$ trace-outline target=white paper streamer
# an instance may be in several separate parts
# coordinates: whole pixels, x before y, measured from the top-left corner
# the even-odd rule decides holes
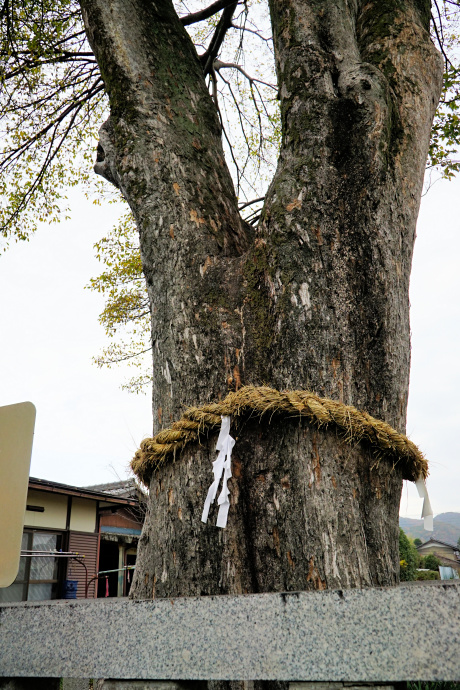
[[[423,504],[421,517],[424,519],[424,529],[428,531],[433,531],[433,513],[430,502],[426,486],[425,480],[420,476],[415,483],[418,491],[419,497],[424,499]]]
[[[220,481],[223,473],[223,487],[218,499],[219,511],[216,525],[221,528],[226,527],[229,508],[230,504],[229,499],[229,492],[227,484],[228,479],[232,476],[231,469],[231,454],[235,441],[230,435],[230,430],[231,416],[221,416],[222,422],[216,448],[219,453],[218,457],[213,463],[214,482],[210,486],[205,502],[201,520],[206,524],[210,508],[216,497]]]

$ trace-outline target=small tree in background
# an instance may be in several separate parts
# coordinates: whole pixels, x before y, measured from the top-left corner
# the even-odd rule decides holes
[[[417,551],[413,542],[411,542],[403,530],[400,527],[399,540],[400,564],[400,581],[411,581],[416,579],[416,574],[419,558]]]
[[[423,567],[430,570],[434,571],[438,571],[438,567],[442,564],[439,558],[434,554],[427,554],[423,559]]]
[[[413,542],[416,547],[421,546],[423,542],[422,541],[420,538],[415,538]]]

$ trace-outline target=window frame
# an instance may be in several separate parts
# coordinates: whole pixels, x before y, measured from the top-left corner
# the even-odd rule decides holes
[[[24,578],[19,579],[16,577],[12,585],[22,585],[22,597],[21,601],[37,601],[28,598],[30,585],[50,584],[55,585],[55,589],[52,586],[51,599],[58,599],[60,594],[59,590],[63,577],[63,567],[65,564],[60,562],[66,559],[58,558],[54,559],[56,578],[48,579],[30,579],[32,561],[33,555],[20,557],[25,560]],[[41,528],[24,528],[22,536],[27,535],[28,539],[26,550],[21,545],[21,550],[33,551],[34,534],[56,535],[56,550],[61,549],[64,540],[65,534],[62,530],[47,529]]]

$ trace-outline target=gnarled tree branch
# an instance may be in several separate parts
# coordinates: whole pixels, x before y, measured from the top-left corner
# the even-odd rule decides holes
[[[213,4],[202,10],[185,16],[180,18],[181,23],[185,26],[200,22],[205,20],[234,3],[234,0],[217,0]]]
[[[212,68],[214,62],[219,52],[228,30],[232,25],[232,18],[238,4],[238,2],[233,2],[225,8],[220,19],[207,50],[200,58],[203,66],[203,71],[205,76],[209,74]]]

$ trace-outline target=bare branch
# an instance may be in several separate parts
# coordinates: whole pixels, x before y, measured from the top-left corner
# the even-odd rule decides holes
[[[206,52],[200,57],[203,67],[204,75],[208,75],[219,52],[228,30],[231,26],[233,16],[239,1],[234,1],[224,9],[208,48]]]
[[[29,148],[36,141],[45,135],[51,129],[56,126],[66,118],[73,111],[78,111],[84,103],[91,99],[96,94],[104,90],[102,79],[98,78],[88,89],[81,93],[78,99],[68,105],[65,109],[60,112],[58,116],[50,121],[38,132],[33,136],[29,138],[22,144],[5,156],[1,163],[3,169],[7,164],[10,159],[19,155]]]
[[[206,8],[202,10],[185,16],[180,18],[181,23],[185,26],[203,21],[229,6],[229,5],[233,4],[234,0],[218,0]]]
[[[143,354],[152,351],[152,346],[143,350],[133,353],[129,353],[125,354],[121,353],[119,356],[115,355],[110,355],[110,353],[107,349],[103,352],[101,357],[92,359],[99,366],[105,365],[107,366],[111,364],[120,363],[124,361],[138,357]]]
[[[276,91],[278,90],[278,87],[274,85],[261,80],[256,78],[251,77],[241,66],[235,63],[231,63],[223,62],[217,59],[215,59],[213,63],[213,69],[218,72],[221,69],[235,69],[239,71],[251,84],[256,83],[260,83]]]
[[[97,64],[95,59],[91,60],[85,57],[82,60],[78,54],[69,54],[61,53],[59,56],[52,58],[41,60],[29,60],[25,59],[22,64],[16,69],[3,75],[3,80],[6,81],[19,75],[31,69],[35,69],[50,64],[61,64],[67,62],[86,64]]]
[[[435,0],[434,4],[435,4],[437,11],[439,19],[439,29],[433,14],[431,14],[432,25],[433,25],[437,40],[439,48],[443,56],[445,64],[446,71],[448,70],[449,66],[453,67],[452,63],[446,53],[444,47],[444,38],[442,32],[442,19],[438,4],[436,0]]]
[[[2,168],[8,168],[8,160],[14,160],[18,157],[26,150],[30,148],[32,144],[52,129],[51,136],[47,152],[38,172],[29,188],[27,188],[15,209],[9,216],[5,224],[0,228],[0,232],[4,232],[9,223],[13,222],[20,214],[41,184],[47,171],[58,154],[69,132],[74,128],[77,116],[86,103],[99,92],[103,90],[102,80],[98,79],[92,86],[81,95],[79,99],[66,108],[46,126],[33,137],[29,138],[24,144],[11,151],[9,155],[1,162]],[[59,126],[69,114],[71,117],[63,133],[59,135]],[[55,139],[60,136],[59,142],[55,145]]]
[[[240,26],[236,24],[232,23],[231,28],[232,28],[245,32],[245,31],[251,33],[255,35],[265,42],[269,43],[273,41],[273,37],[265,38],[267,37],[262,36],[260,32],[256,30],[250,29],[248,27],[244,26]]]
[[[240,211],[249,206],[259,202],[264,201],[265,197],[260,197],[258,198],[257,198],[239,205],[238,207]]]

